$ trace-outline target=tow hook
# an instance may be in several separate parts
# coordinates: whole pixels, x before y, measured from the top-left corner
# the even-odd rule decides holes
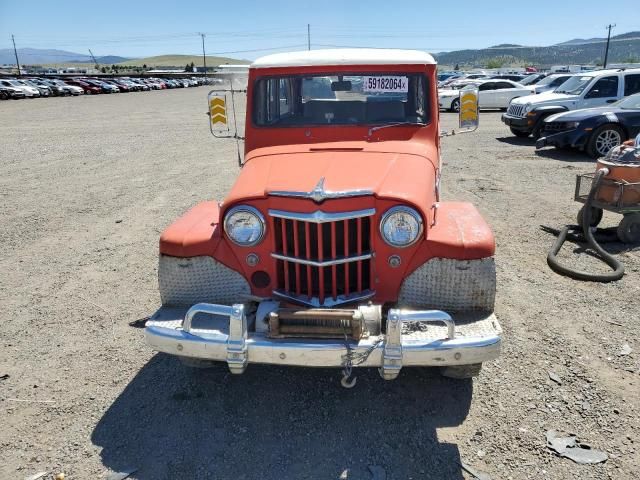
[[[355,386],[357,382],[357,377],[355,376],[350,376],[345,373],[344,372],[342,378],[340,382],[341,386],[347,389],[352,389],[350,388],[356,387]]]

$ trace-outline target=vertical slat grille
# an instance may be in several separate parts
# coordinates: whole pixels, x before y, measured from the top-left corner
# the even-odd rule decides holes
[[[352,298],[357,298],[372,290],[371,231],[371,216],[319,222],[277,217],[272,217],[275,240],[275,248],[274,257],[276,262],[277,280],[276,292],[303,303],[326,305],[345,302]]]

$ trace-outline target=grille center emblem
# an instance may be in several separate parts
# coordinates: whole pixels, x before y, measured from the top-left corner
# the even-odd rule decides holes
[[[317,203],[324,201],[327,197],[324,187],[325,177],[322,177],[311,192],[309,192],[309,197]]]

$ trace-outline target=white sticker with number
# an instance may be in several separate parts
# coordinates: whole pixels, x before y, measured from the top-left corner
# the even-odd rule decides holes
[[[391,92],[400,92],[404,93],[408,92],[408,77],[396,76],[365,76],[363,79],[363,91],[366,92],[382,93]]]

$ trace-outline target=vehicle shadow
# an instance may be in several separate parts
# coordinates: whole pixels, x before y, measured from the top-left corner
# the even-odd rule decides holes
[[[115,472],[138,468],[132,478],[157,480],[181,478],[242,479],[338,479],[348,469],[348,479],[379,479],[383,468],[387,479],[425,478],[462,480],[458,445],[438,442],[436,428],[460,425],[465,420],[470,407],[473,385],[471,380],[452,380],[443,378],[430,369],[405,369],[396,381],[384,382],[374,369],[357,370],[358,380],[355,388],[347,390],[339,386],[339,371],[332,369],[311,369],[250,365],[244,375],[232,376],[224,364],[205,370],[188,369],[171,356],[158,354],[147,363],[104,414],[92,433],[92,442],[102,448],[101,457],[104,465]]]
[[[495,137],[500,142],[515,146],[535,146],[535,139],[532,137],[527,137],[523,138],[514,136],[509,136],[505,137]]]
[[[536,155],[553,160],[558,160],[568,162],[587,162],[594,161],[587,154],[579,150],[570,148],[544,148],[535,151]]]

